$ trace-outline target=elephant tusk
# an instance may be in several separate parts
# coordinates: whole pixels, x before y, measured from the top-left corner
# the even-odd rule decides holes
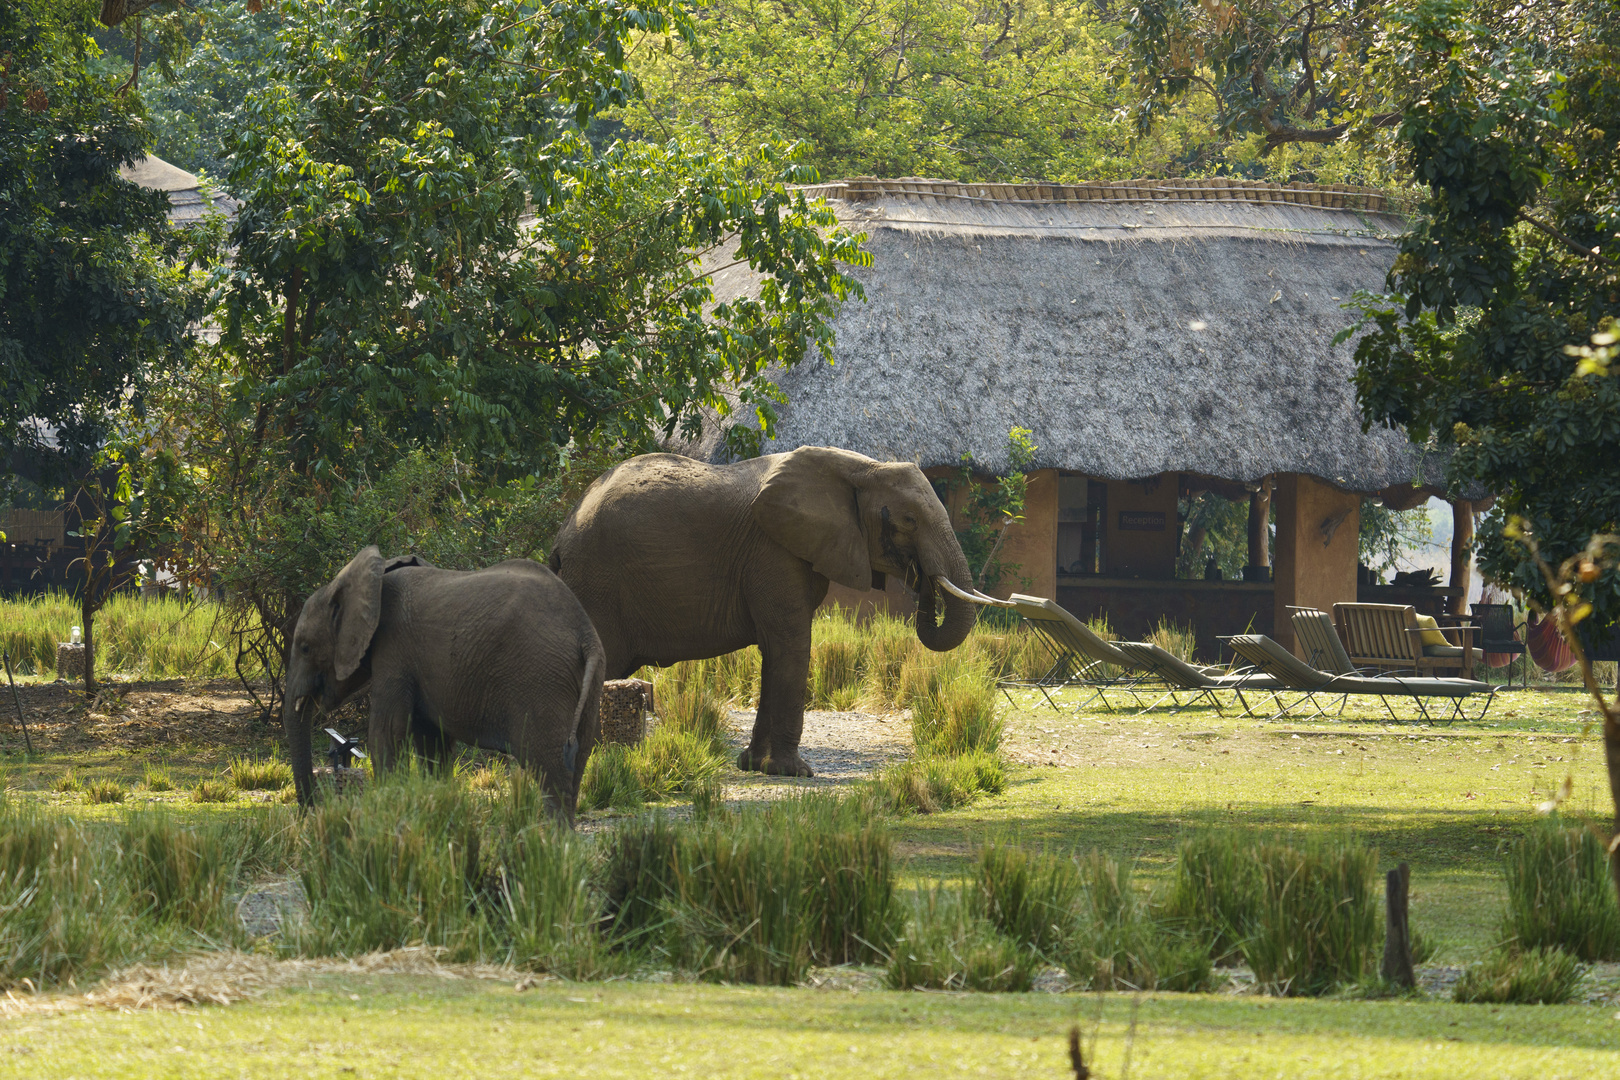
[[[965,591],[955,585],[944,576],[935,576],[934,581],[943,589],[952,595],[975,604],[999,606],[1011,606],[1010,602],[996,599],[985,595],[975,590],[971,592]]]

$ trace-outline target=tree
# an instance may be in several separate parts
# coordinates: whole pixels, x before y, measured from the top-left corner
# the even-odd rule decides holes
[[[186,264],[206,249],[206,235],[168,229],[166,196],[121,179],[118,168],[141,157],[151,141],[137,98],[119,93],[116,83],[87,69],[97,50],[88,33],[94,9],[87,1],[60,5],[30,0],[0,6],[0,39],[10,43],[0,63],[0,384],[0,495],[12,486],[20,469],[47,486],[59,486],[88,464],[101,445],[109,416],[138,393],[153,367],[177,362],[189,342],[187,326],[202,309]]]
[[[827,344],[835,304],[859,291],[839,265],[864,259],[853,239],[786,185],[816,178],[779,145],[714,156],[675,143],[592,146],[583,129],[601,109],[625,103],[634,90],[623,49],[633,31],[682,33],[684,23],[660,0],[639,8],[602,0],[546,6],[418,0],[289,1],[281,5],[274,80],[245,104],[230,140],[230,187],[244,200],[232,232],[236,259],[220,276],[222,340],[165,394],[172,413],[150,487],[187,527],[177,549],[245,609],[273,670],[304,595],[354,554],[335,545],[361,529],[362,495],[415,451],[452,454],[482,486],[548,476],[569,446],[650,447],[660,434],[694,433],[707,407],[721,413],[736,451],[757,450],[760,426],[769,431],[779,392],[761,377],[770,365],[790,365]],[[759,296],[716,304],[708,272],[734,261],[750,265],[766,277]]]
[[[1481,569],[1543,611],[1558,611],[1561,627],[1600,642],[1620,623],[1620,585],[1609,539],[1620,530],[1620,381],[1610,376],[1616,313],[1620,306],[1620,80],[1620,7],[1603,0],[1531,7],[1512,33],[1473,17],[1457,0],[1425,0],[1401,17],[1391,56],[1402,66],[1431,74],[1429,91],[1404,109],[1399,130],[1413,173],[1429,190],[1419,216],[1403,241],[1385,296],[1359,296],[1366,333],[1357,346],[1357,384],[1365,423],[1400,424],[1416,439],[1450,451],[1449,476],[1454,489],[1481,484],[1499,497],[1478,532]],[[1620,832],[1620,717],[1600,699],[1616,829]]]
[[[827,177],[924,175],[964,180],[1070,179],[1130,175],[1140,167],[1127,130],[1112,115],[1119,104],[1110,75],[1113,60],[1104,25],[1088,4],[1072,0],[1036,4],[1022,0],[847,0],[723,0],[700,8],[690,43],[650,36],[637,45],[646,98],[624,112],[628,124],[649,138],[693,131],[722,148],[745,147],[766,139],[805,140],[811,147],[807,160]]]

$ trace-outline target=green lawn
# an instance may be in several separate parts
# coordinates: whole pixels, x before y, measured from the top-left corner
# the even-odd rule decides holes
[[[544,985],[519,992],[506,983],[416,977],[327,975],[248,1004],[180,1011],[86,1012],[4,1021],[0,1076],[109,1077],[373,1077],[694,1076],[759,1077],[1070,1076],[1066,1039],[1070,1026],[1079,1023],[1103,1076],[1120,1078],[1127,1046],[1134,1078],[1321,1077],[1345,1078],[1470,1077],[1588,1080],[1620,1073],[1620,1016],[1590,1007],[1504,1007],[1167,995],[966,995],[625,983]]]
[[[29,1013],[0,1021],[0,1076],[279,1076],[297,1067],[314,1076],[554,1075],[887,1076],[891,1075],[1068,1076],[1066,1032],[1076,1021],[1096,1044],[1102,1076],[1121,1077],[1128,1044],[1131,1077],[1588,1077],[1620,1075],[1620,1002],[1556,1007],[1462,1006],[1433,1001],[1286,1000],[1233,995],[972,995],[646,983],[546,984],[519,993],[502,981],[324,973],[245,1004],[174,1011]],[[1005,836],[1063,851],[1099,847],[1136,860],[1138,879],[1151,885],[1166,872],[1183,830],[1204,826],[1351,833],[1379,847],[1382,865],[1412,864],[1414,926],[1438,946],[1437,963],[1470,963],[1496,941],[1502,898],[1499,845],[1522,829],[1567,774],[1574,780],[1573,810],[1608,814],[1601,753],[1584,698],[1572,692],[1530,691],[1501,695],[1486,721],[1445,724],[1397,723],[1354,705],[1343,718],[1264,721],[1196,709],[1176,716],[1021,708],[1007,711],[1011,783],[1005,793],[956,811],[902,819],[896,831],[910,881],[962,875],[976,841]],[[30,760],[1,758],[7,788],[79,815],[112,816],[150,800],[171,803],[181,814],[218,814],[249,803],[198,806],[184,793],[198,778],[220,775],[231,753],[270,753],[274,731],[238,724],[227,746],[192,737],[113,750],[59,738],[59,747]],[[89,806],[52,788],[69,767],[83,780],[116,776],[132,789],[126,806]],[[179,791],[150,794],[138,783],[148,762],[166,764]]]

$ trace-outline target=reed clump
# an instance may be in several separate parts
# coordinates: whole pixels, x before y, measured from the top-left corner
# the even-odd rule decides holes
[[[1560,949],[1579,960],[1588,962],[1620,959],[1620,911],[1610,874],[1605,843],[1590,829],[1570,826],[1557,817],[1537,821],[1508,849],[1504,867],[1509,896],[1502,936],[1523,949]]]

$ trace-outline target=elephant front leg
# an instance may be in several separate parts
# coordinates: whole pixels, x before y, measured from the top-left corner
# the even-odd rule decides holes
[[[377,680],[372,685],[368,731],[368,751],[371,755],[374,770],[379,775],[390,771],[397,763],[401,752],[411,735],[411,720],[415,705],[414,694],[406,687],[397,682]]]
[[[750,745],[739,757],[739,769],[777,775],[811,777],[814,772],[798,753],[803,726],[804,703],[810,659],[810,634],[807,618],[803,633],[788,633],[763,640],[760,645],[762,660],[760,701]]]

